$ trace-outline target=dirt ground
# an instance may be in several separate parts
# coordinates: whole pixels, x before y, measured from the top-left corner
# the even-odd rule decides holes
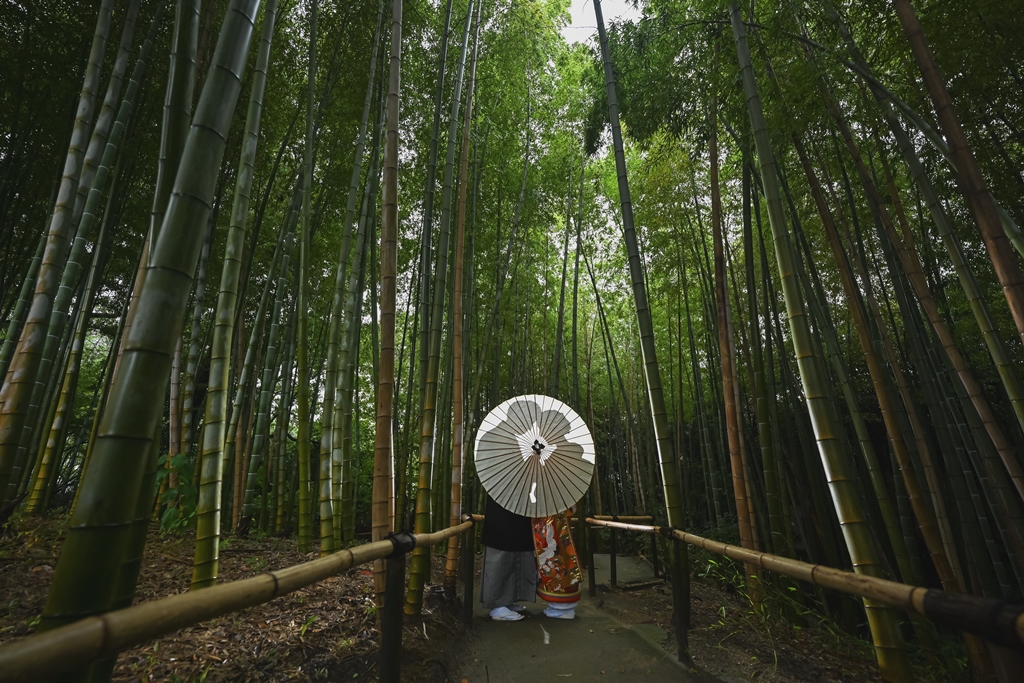
[[[376,680],[376,629],[369,567],[361,567],[261,606],[216,619],[126,651],[119,657],[113,680],[121,682],[337,681]],[[692,582],[692,629],[688,636],[694,665],[721,681],[834,682],[880,681],[869,644],[822,628],[797,629],[780,622],[773,625],[752,612],[748,603],[706,579]],[[0,541],[0,644],[35,631],[57,558],[64,521],[58,518],[16,518]],[[461,683],[455,671],[449,671],[460,643],[461,626],[455,609],[428,585],[423,622],[404,628],[403,680],[412,683]],[[188,537],[161,534],[154,529],[148,542],[136,601],[148,601],[187,590],[191,572],[192,540]],[[220,580],[235,580],[316,558],[316,553],[300,555],[294,539],[270,538],[242,540],[230,536],[221,549]],[[604,590],[601,606],[628,624],[653,624],[665,630],[663,645],[672,650],[671,595],[668,584],[655,582],[636,590]],[[944,682],[958,679],[921,669],[918,680]]]
[[[209,683],[243,681],[326,681],[377,680],[377,633],[372,595],[372,576],[368,567],[360,567],[260,606],[219,618],[128,650],[119,657],[113,680],[123,682]],[[18,519],[0,542],[0,644],[35,632],[57,558],[64,523],[58,519]],[[433,683],[447,680],[448,645],[455,643],[460,624],[434,593],[427,595],[423,627],[406,627],[404,637],[403,680],[412,683]],[[187,591],[191,574],[192,539],[160,533],[154,529],[147,544],[136,603]],[[229,537],[220,552],[220,580],[232,581],[317,558],[318,553],[299,554],[295,539],[268,538],[247,540]]]
[[[780,619],[764,618],[753,610],[749,601],[718,582],[707,578],[693,578],[691,582],[691,628],[688,634],[689,653],[695,669],[725,683],[745,681],[771,681],[775,683],[857,683],[881,680],[871,643],[841,632],[823,618],[809,614],[808,618],[818,623],[800,629]],[[645,586],[638,590],[603,588],[601,607],[628,624],[653,624],[663,629],[665,636],[661,643],[666,650],[676,653],[675,630],[672,624],[671,587],[666,583]],[[942,665],[928,662],[912,648],[916,681],[937,683],[953,683],[967,680],[964,663],[953,657]],[[962,647],[951,636],[949,652],[960,653]]]

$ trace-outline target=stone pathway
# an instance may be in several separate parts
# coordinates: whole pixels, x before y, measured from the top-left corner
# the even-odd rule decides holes
[[[538,681],[565,683],[597,681],[611,683],[636,683],[638,676],[653,683],[682,681],[708,683],[714,680],[688,671],[677,662],[676,654],[662,645],[667,639],[667,633],[656,625],[648,624],[631,625],[624,623],[602,607],[604,603],[601,586],[609,581],[608,555],[595,557],[596,581],[599,585],[598,598],[590,598],[585,584],[575,621],[550,619],[544,616],[542,603],[527,603],[527,618],[514,622],[493,622],[487,616],[487,611],[477,603],[473,628],[467,636],[463,653],[450,671],[452,680],[470,683],[524,683]],[[639,557],[618,557],[617,562],[618,586],[653,579],[652,567]],[[616,594],[616,601],[638,599],[625,592]]]

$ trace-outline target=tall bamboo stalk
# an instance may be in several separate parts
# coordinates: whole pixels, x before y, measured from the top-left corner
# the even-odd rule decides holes
[[[341,475],[340,486],[340,508],[336,515],[341,526],[340,539],[344,542],[354,541],[354,511],[357,471],[353,466],[353,414],[354,392],[359,361],[358,354],[360,334],[362,327],[362,298],[366,280],[365,273],[370,247],[375,236],[375,218],[379,183],[380,163],[381,117],[377,118],[373,133],[372,155],[358,223],[355,249],[358,260],[349,275],[346,303],[343,313],[344,323],[339,354],[338,402],[335,407],[333,445],[334,450],[333,459],[338,461]]]
[[[247,470],[243,507],[239,522],[235,529],[236,535],[244,537],[249,532],[254,511],[254,503],[257,480],[263,457],[265,434],[270,422],[269,417],[270,404],[277,382],[277,370],[280,364],[279,332],[282,314],[283,294],[287,287],[286,278],[280,277],[273,311],[270,318],[271,322],[267,337],[267,345],[256,411],[256,419],[253,428],[254,437]]]
[[[893,0],[893,6],[904,30],[935,110],[939,126],[948,143],[955,167],[958,186],[973,215],[1002,288],[1019,335],[1024,341],[1024,274],[1011,248],[1010,240],[1003,228],[995,202],[989,192],[977,161],[945,84],[945,80],[932,52],[910,0]]]
[[[71,247],[50,312],[50,318],[42,353],[36,369],[35,383],[25,415],[26,419],[11,475],[12,481],[22,477],[29,455],[37,441],[33,437],[34,428],[41,423],[39,413],[50,401],[52,393],[46,388],[55,382],[55,375],[60,375],[59,366],[54,363],[62,348],[61,341],[64,337],[73,296],[81,284],[80,277],[84,264],[87,242],[91,239],[93,231],[101,222],[102,199],[115,164],[125,130],[134,111],[140,85],[148,67],[151,50],[163,16],[166,0],[162,0],[158,5],[131,76],[130,82],[102,148],[102,155],[87,192],[88,197],[81,209],[81,221]],[[97,140],[94,134],[90,147]],[[82,190],[83,184],[79,183],[78,189]]]
[[[795,272],[795,255],[786,224],[777,177],[777,170],[751,62],[745,29],[738,4],[730,2],[730,13],[749,116],[751,121],[761,173],[789,323],[798,361],[798,367],[822,462],[825,468],[836,511],[856,572],[880,576],[881,570],[868,526],[861,511],[859,498],[853,482],[854,470],[840,442],[841,427],[827,396],[826,379],[820,360],[813,355],[810,328]],[[913,681],[913,675],[894,611],[869,600],[864,600],[883,679],[894,681]]]
[[[47,234],[42,232],[38,241],[36,253],[30,261],[15,307],[11,314],[10,320],[0,352],[0,383],[6,383],[8,370],[14,353],[16,344],[26,317],[47,241]],[[2,399],[0,399],[0,407],[2,407]]]
[[[473,0],[469,0],[453,91],[448,136],[448,146],[443,177],[442,209],[436,262],[430,300],[432,309],[430,323],[428,363],[421,409],[419,463],[414,528],[416,533],[430,532],[430,477],[435,448],[435,417],[437,410],[437,389],[441,358],[442,327],[449,271],[448,264],[450,245],[450,226],[455,149],[458,135],[459,113],[473,11]],[[429,571],[429,548],[424,547],[413,550],[409,571],[409,582],[406,597],[405,613],[410,616],[419,616],[422,605],[422,593]]]
[[[464,397],[464,334],[463,302],[464,250],[468,193],[470,184],[469,163],[476,70],[479,45],[479,26],[482,3],[477,3],[474,25],[473,49],[470,64],[463,118],[462,144],[459,174],[460,180],[456,224],[453,312],[451,323],[453,338],[453,373],[452,380],[453,402],[453,420],[449,527],[461,523],[463,474],[463,440],[465,432]],[[460,543],[456,536],[449,538],[443,586],[447,596],[454,596],[456,588]]]
[[[205,484],[207,497],[201,529],[197,528],[197,558],[204,554],[211,562],[200,570],[194,569],[194,584],[211,585],[217,578],[216,560],[219,552],[220,514],[230,382],[231,353],[238,300],[238,282],[247,224],[263,101],[266,86],[270,49],[277,13],[277,0],[268,0],[264,12],[262,29],[246,118],[246,127],[240,156],[216,307],[213,320],[213,338],[210,354],[210,371],[204,416],[202,447],[197,457],[203,464],[199,486]],[[276,252],[270,270],[272,275]],[[200,553],[200,537],[204,546]],[[261,308],[265,308],[265,302],[261,300]]]
[[[298,540],[300,552],[308,552],[311,544],[312,520],[310,485],[310,388],[308,348],[308,282],[310,247],[311,189],[313,169],[313,155],[315,112],[314,106],[316,83],[317,0],[310,0],[308,7],[309,30],[307,92],[307,118],[302,195],[302,215],[299,236],[299,266],[296,303],[297,315],[296,345],[299,484]],[[333,543],[333,533],[324,534],[322,527],[321,532],[322,542]],[[333,518],[329,515],[321,515],[321,525],[330,525]]]
[[[190,330],[188,351],[185,357],[185,367],[183,375],[179,417],[181,433],[178,439],[181,449],[187,456],[191,454],[193,437],[193,402],[195,391],[196,376],[200,360],[200,355],[204,347],[202,319],[206,308],[205,299],[210,252],[219,206],[215,206],[206,229],[197,272],[193,297],[193,313]],[[171,408],[178,410],[179,403]]]
[[[114,201],[118,194],[118,172],[115,168],[113,182],[104,217],[92,256],[92,260],[79,307],[72,344],[64,370],[57,411],[48,429],[49,435],[45,443],[45,452],[40,462],[38,474],[26,507],[26,512],[42,512],[48,505],[55,475],[60,466],[60,459],[65,447],[66,431],[73,412],[81,364],[81,359],[98,285],[98,275],[109,258],[108,236]]]
[[[964,255],[960,242],[944,209],[934,186],[930,180],[911,140],[894,111],[888,98],[869,82],[884,118],[895,139],[897,146],[926,205],[946,250],[1004,387],[1011,401],[1018,423],[1024,429],[1024,388],[1017,372],[1009,358],[1001,337],[993,322],[988,304]],[[855,62],[866,69],[866,61],[845,24],[829,2],[823,4],[828,15],[836,25],[847,46],[848,51]]]
[[[610,57],[600,0],[594,0],[594,6],[600,39],[612,133],[624,234],[641,342],[641,351],[659,461],[668,524],[681,529],[684,524],[684,511],[676,462],[678,457],[673,452],[660,374],[656,356],[652,318],[642,271],[640,255],[634,225],[632,204],[626,170],[614,72]]]
[[[341,485],[340,458],[334,457],[335,449],[333,442],[338,388],[338,372],[339,358],[338,347],[344,298],[350,257],[352,235],[364,153],[365,142],[377,72],[377,60],[383,14],[383,1],[378,6],[377,22],[373,40],[368,80],[361,121],[356,139],[353,168],[350,181],[340,252],[338,259],[328,335],[324,403],[321,421],[320,458],[331,465],[331,485],[332,529],[335,547],[340,549],[342,540],[341,525]]]
[[[444,21],[441,31],[436,70],[437,78],[437,85],[434,98],[434,109],[424,195],[420,249],[419,278],[419,298],[417,308],[417,315],[419,323],[419,406],[422,411],[427,374],[430,326],[431,276],[430,257],[432,247],[437,160],[437,156],[443,107],[444,83],[447,72],[447,55],[452,14],[453,0],[447,0]]]
[[[115,374],[78,505],[72,517],[44,611],[42,628],[48,628],[109,609],[113,602],[121,564],[128,547],[128,534],[141,498],[152,504],[152,492],[143,490],[154,439],[161,418],[174,345],[179,334],[200,246],[193,233],[195,224],[203,225],[209,216],[228,131],[239,92],[259,0],[231,0],[221,29],[217,47],[196,111],[179,172],[145,281],[141,286],[137,316],[124,345],[121,364]]]
[[[196,60],[201,0],[177,0],[174,32],[172,41],[166,91],[162,115],[161,139],[156,181],[148,237],[149,244],[155,244],[160,229],[180,163],[183,150],[189,132],[195,83]]]
[[[741,426],[737,409],[736,392],[735,346],[731,335],[730,308],[725,269],[721,200],[720,196],[718,170],[717,113],[717,92],[712,85],[709,119],[709,145],[712,230],[713,234],[715,298],[717,302],[717,318],[718,340],[729,452],[733,487],[741,545],[754,550],[751,525],[751,512],[748,505],[747,487],[740,441]],[[757,602],[758,586],[749,584],[751,580],[758,581],[758,572],[755,566],[746,564],[745,573],[749,593]],[[716,45],[715,59],[717,67],[718,50]]]
[[[398,214],[397,198],[398,182],[399,112],[401,81],[401,38],[403,0],[393,0],[390,61],[388,85],[381,235],[380,298],[380,370],[377,391],[371,512],[372,516],[372,540],[382,540],[393,527],[393,492],[392,485],[395,329]],[[378,607],[382,606],[385,578],[383,561],[374,564],[375,600]]]
[[[52,310],[52,303],[57,291],[72,237],[73,227],[72,217],[80,172],[90,133],[94,106],[110,28],[113,0],[103,0],[99,11],[57,199],[48,229],[47,243],[41,261],[30,308],[26,317],[10,367],[11,372],[0,391],[0,498],[5,497],[27,417],[29,401],[36,382]]]

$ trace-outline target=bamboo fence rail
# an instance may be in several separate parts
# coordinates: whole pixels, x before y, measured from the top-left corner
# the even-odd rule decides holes
[[[0,682],[34,682],[79,668],[97,659],[115,656],[120,651],[143,642],[209,619],[267,602],[328,578],[352,567],[391,556],[399,542],[389,539],[341,550],[319,559],[237,581],[185,593],[84,619],[62,627],[0,646]],[[413,535],[417,547],[436,545],[473,527],[470,520],[437,532]]]
[[[654,518],[648,515],[626,516],[618,515],[595,515],[587,518],[588,520],[605,521],[632,523],[654,522]],[[476,522],[484,522],[485,516],[481,514],[472,514],[466,516]]]
[[[878,601],[984,637],[993,642],[1024,653],[1024,605],[970,595],[925,588],[809,563],[711,540],[673,528],[607,521],[589,517],[584,521],[591,525],[666,536],[726,557],[808,582],[815,585]]]

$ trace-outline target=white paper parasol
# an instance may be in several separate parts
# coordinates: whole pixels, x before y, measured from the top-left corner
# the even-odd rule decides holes
[[[529,517],[543,517],[563,512],[579,501],[591,483],[595,460],[595,447],[589,430],[580,416],[567,405],[551,397],[540,395],[524,395],[507,400],[492,410],[484,419],[478,431],[474,453],[477,473],[485,490],[496,502],[509,511]]]

